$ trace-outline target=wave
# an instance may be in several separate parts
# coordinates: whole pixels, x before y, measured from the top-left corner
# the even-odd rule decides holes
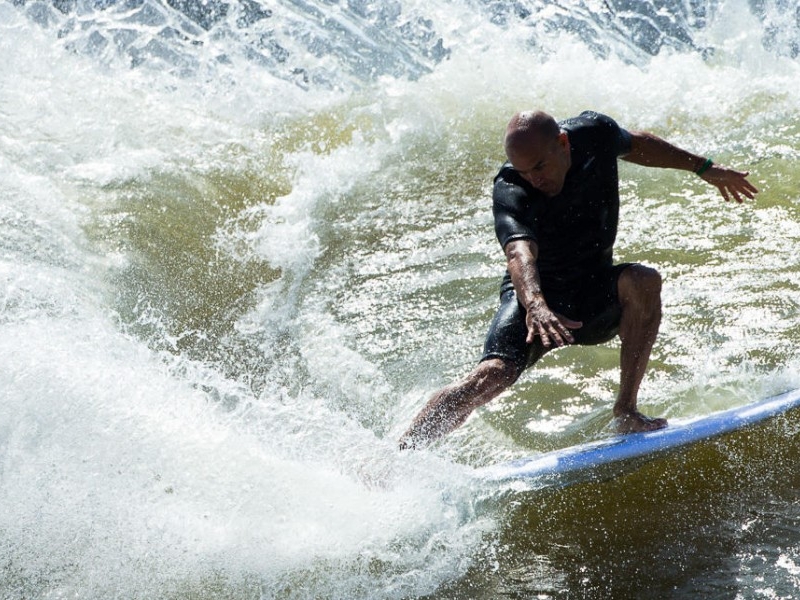
[[[715,48],[704,39],[704,32],[713,24],[725,2],[710,0],[677,3],[670,0],[582,0],[572,3],[543,0],[465,0],[459,3],[428,3],[393,0],[276,0],[271,2],[252,0],[198,2],[185,0],[11,0],[30,19],[57,35],[67,48],[106,63],[171,71],[179,76],[217,77],[233,64],[243,61],[303,88],[351,89],[386,76],[415,79],[429,72],[461,46],[476,43],[472,35],[476,21],[499,27],[492,44],[505,35],[523,35],[533,57],[548,53],[548,38],[565,35],[582,41],[599,57],[615,56],[640,65],[661,52],[713,54]],[[789,3],[751,0],[751,11],[762,23],[762,43],[773,53],[794,58],[800,51],[796,14]],[[473,18],[460,18],[468,12]]]
[[[206,2],[20,0],[0,3],[0,81],[0,133],[0,365],[0,579],[11,597],[108,596],[406,598],[425,595],[464,577],[496,597],[495,579],[504,575],[512,594],[540,584],[536,575],[516,583],[505,558],[524,566],[530,555],[529,525],[506,524],[520,502],[535,512],[538,498],[501,497],[470,479],[470,467],[602,435],[617,377],[617,349],[600,347],[587,361],[558,356],[430,453],[399,454],[394,442],[429,393],[473,364],[495,304],[503,259],[491,232],[488,186],[503,152],[498,138],[510,112],[536,103],[563,117],[589,107],[609,112],[628,126],[651,129],[720,161],[752,169],[765,201],[724,211],[702,183],[678,174],[625,171],[619,252],[658,264],[665,275],[665,323],[643,393],[648,405],[671,417],[700,414],[797,385],[796,268],[784,253],[799,243],[796,163],[798,144],[794,12],[785,2],[562,2],[465,0]],[[642,509],[669,557],[696,546],[691,532],[725,529],[716,522],[694,521],[689,492],[716,508],[740,507],[738,470],[721,471],[716,495],[676,459],[666,505],[677,517],[661,526],[664,500],[643,475],[627,496],[634,502],[651,488]],[[598,521],[594,503],[617,507],[616,486],[551,497],[558,506],[541,547],[564,532],[584,558],[614,537],[612,524],[590,532],[582,524]],[[586,589],[566,580],[585,565],[552,555],[541,565],[564,575],[553,593]],[[794,491],[780,464],[770,464],[771,489],[790,499],[775,512],[790,516]],[[759,447],[770,460],[792,437],[775,431]],[[756,480],[745,444],[729,458]],[[639,576],[617,571],[614,578],[637,586]],[[720,462],[701,448],[694,464]],[[618,541],[609,554],[639,547]],[[575,499],[588,499],[576,521]],[[757,498],[745,508],[760,515]]]

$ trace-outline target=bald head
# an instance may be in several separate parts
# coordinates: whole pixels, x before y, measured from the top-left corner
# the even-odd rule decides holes
[[[552,116],[541,111],[527,111],[515,114],[507,126],[505,137],[505,151],[512,166],[523,179],[547,196],[553,197],[559,194],[563,187],[567,173],[571,165],[571,153],[568,133],[562,130]]]
[[[507,125],[504,142],[506,153],[509,157],[516,152],[540,144],[554,141],[560,135],[560,128],[553,117],[542,111],[526,111],[516,113]]]

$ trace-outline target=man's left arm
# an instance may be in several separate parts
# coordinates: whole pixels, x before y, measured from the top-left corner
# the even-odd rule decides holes
[[[670,168],[691,171],[697,174],[707,182],[717,187],[726,201],[733,199],[741,203],[746,198],[752,199],[759,190],[746,179],[750,172],[737,171],[714,163],[709,159],[694,154],[680,148],[650,133],[645,132],[631,131],[631,151],[620,157],[626,161],[650,167]]]

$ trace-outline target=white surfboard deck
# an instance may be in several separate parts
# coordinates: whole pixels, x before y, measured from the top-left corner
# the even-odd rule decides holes
[[[535,487],[562,487],[586,481],[607,479],[636,469],[644,463],[689,445],[707,440],[752,426],[800,406],[800,388],[750,404],[694,418],[670,420],[668,427],[657,431],[616,435],[612,437],[501,464],[476,469],[479,478],[499,482],[517,481],[531,484]]]

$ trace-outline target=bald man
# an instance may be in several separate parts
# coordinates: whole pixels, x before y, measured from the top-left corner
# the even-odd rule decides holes
[[[525,369],[535,364],[547,351],[568,345],[596,345],[620,336],[620,385],[612,413],[620,433],[656,430],[667,426],[666,419],[647,417],[637,410],[637,395],[661,321],[661,277],[654,268],[634,263],[613,264],[613,253],[619,210],[617,158],[648,166],[692,171],[719,190],[726,201],[752,199],[758,191],[747,179],[748,174],[714,164],[710,159],[687,152],[647,132],[626,131],[608,116],[589,111],[560,122],[540,110],[514,114],[504,134],[507,160],[494,180],[493,207],[496,234],[507,259],[507,271],[501,285],[500,306],[489,328],[481,361],[466,378],[435,393],[400,440],[400,448],[421,447],[459,427],[476,407],[486,404],[514,383]]]

